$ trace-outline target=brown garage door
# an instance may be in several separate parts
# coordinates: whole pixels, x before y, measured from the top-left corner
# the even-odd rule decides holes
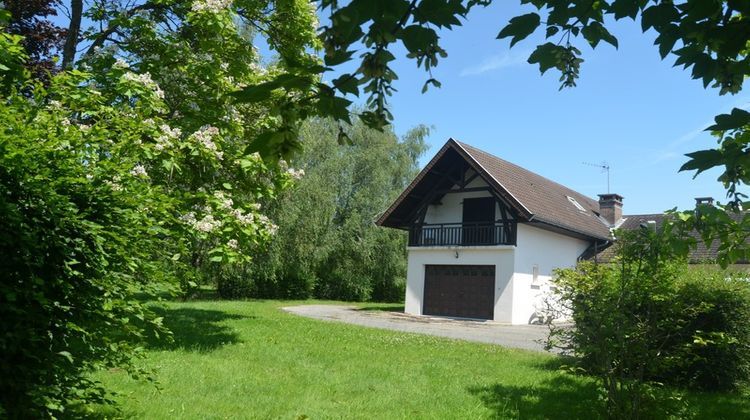
[[[428,315],[448,316],[485,319],[493,319],[495,271],[495,266],[483,265],[425,265],[424,299],[423,304],[423,314]]]

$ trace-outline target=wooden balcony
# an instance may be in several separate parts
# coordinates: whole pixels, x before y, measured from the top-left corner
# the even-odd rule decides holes
[[[516,223],[448,223],[446,224],[425,224],[414,226],[409,230],[409,246],[480,246],[503,245],[516,245]]]

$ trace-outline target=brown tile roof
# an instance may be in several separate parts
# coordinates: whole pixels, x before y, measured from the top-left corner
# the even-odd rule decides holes
[[[571,230],[591,237],[605,239],[610,237],[609,228],[599,216],[599,202],[580,193],[528,170],[464,143],[455,142],[461,147],[487,171],[506,190],[527,209],[533,216],[532,220]],[[580,211],[567,197],[573,197],[586,211]]]
[[[392,218],[402,204],[409,205],[408,197],[412,191],[423,189],[419,184],[439,161],[451,150],[459,154],[484,177],[486,181],[508,200],[510,205],[517,209],[522,220],[546,225],[565,231],[595,239],[610,239],[610,229],[599,216],[599,206],[598,202],[564,186],[467,144],[450,139],[385,213],[379,219],[376,223],[386,226],[397,227]],[[581,211],[567,197],[575,199],[586,211]]]
[[[688,258],[691,263],[699,263],[712,262],[716,260],[718,253],[719,241],[714,241],[707,247],[697,232],[690,233],[697,241],[697,245],[695,249],[690,252]],[[640,215],[627,215],[623,216],[623,223],[617,228],[624,230],[638,230],[643,223],[654,222],[654,227],[659,228],[668,216],[665,214],[642,214]],[[607,262],[611,261],[615,254],[617,248],[616,244],[608,248],[597,255],[597,260],[601,262]]]

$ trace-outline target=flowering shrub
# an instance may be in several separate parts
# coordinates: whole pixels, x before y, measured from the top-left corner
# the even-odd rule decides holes
[[[277,227],[262,213],[256,197],[273,195],[291,182],[291,175],[231,145],[221,130],[208,125],[188,134],[168,121],[164,93],[147,73],[136,73],[119,61],[108,70],[96,74],[72,69],[52,77],[47,87],[28,79],[23,72],[0,72],[2,105],[0,112],[0,271],[4,275],[0,288],[0,417],[25,418],[69,416],[69,406],[91,402],[109,402],[106,391],[86,376],[93,368],[122,367],[135,376],[149,376],[132,362],[142,351],[141,343],[149,336],[169,336],[158,318],[133,297],[133,293],[148,292],[155,280],[186,281],[192,276],[183,274],[198,265],[248,261],[253,250],[272,236]],[[18,67],[23,58],[14,37],[0,37],[0,67]]]

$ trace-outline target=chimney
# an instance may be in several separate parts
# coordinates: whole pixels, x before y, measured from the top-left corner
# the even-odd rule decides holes
[[[618,194],[609,194],[599,194],[599,200],[600,214],[611,226],[615,226],[622,218],[622,203],[623,197]]]
[[[713,206],[714,201],[713,197],[696,197],[695,199],[696,203],[696,207],[702,205],[706,205]]]

